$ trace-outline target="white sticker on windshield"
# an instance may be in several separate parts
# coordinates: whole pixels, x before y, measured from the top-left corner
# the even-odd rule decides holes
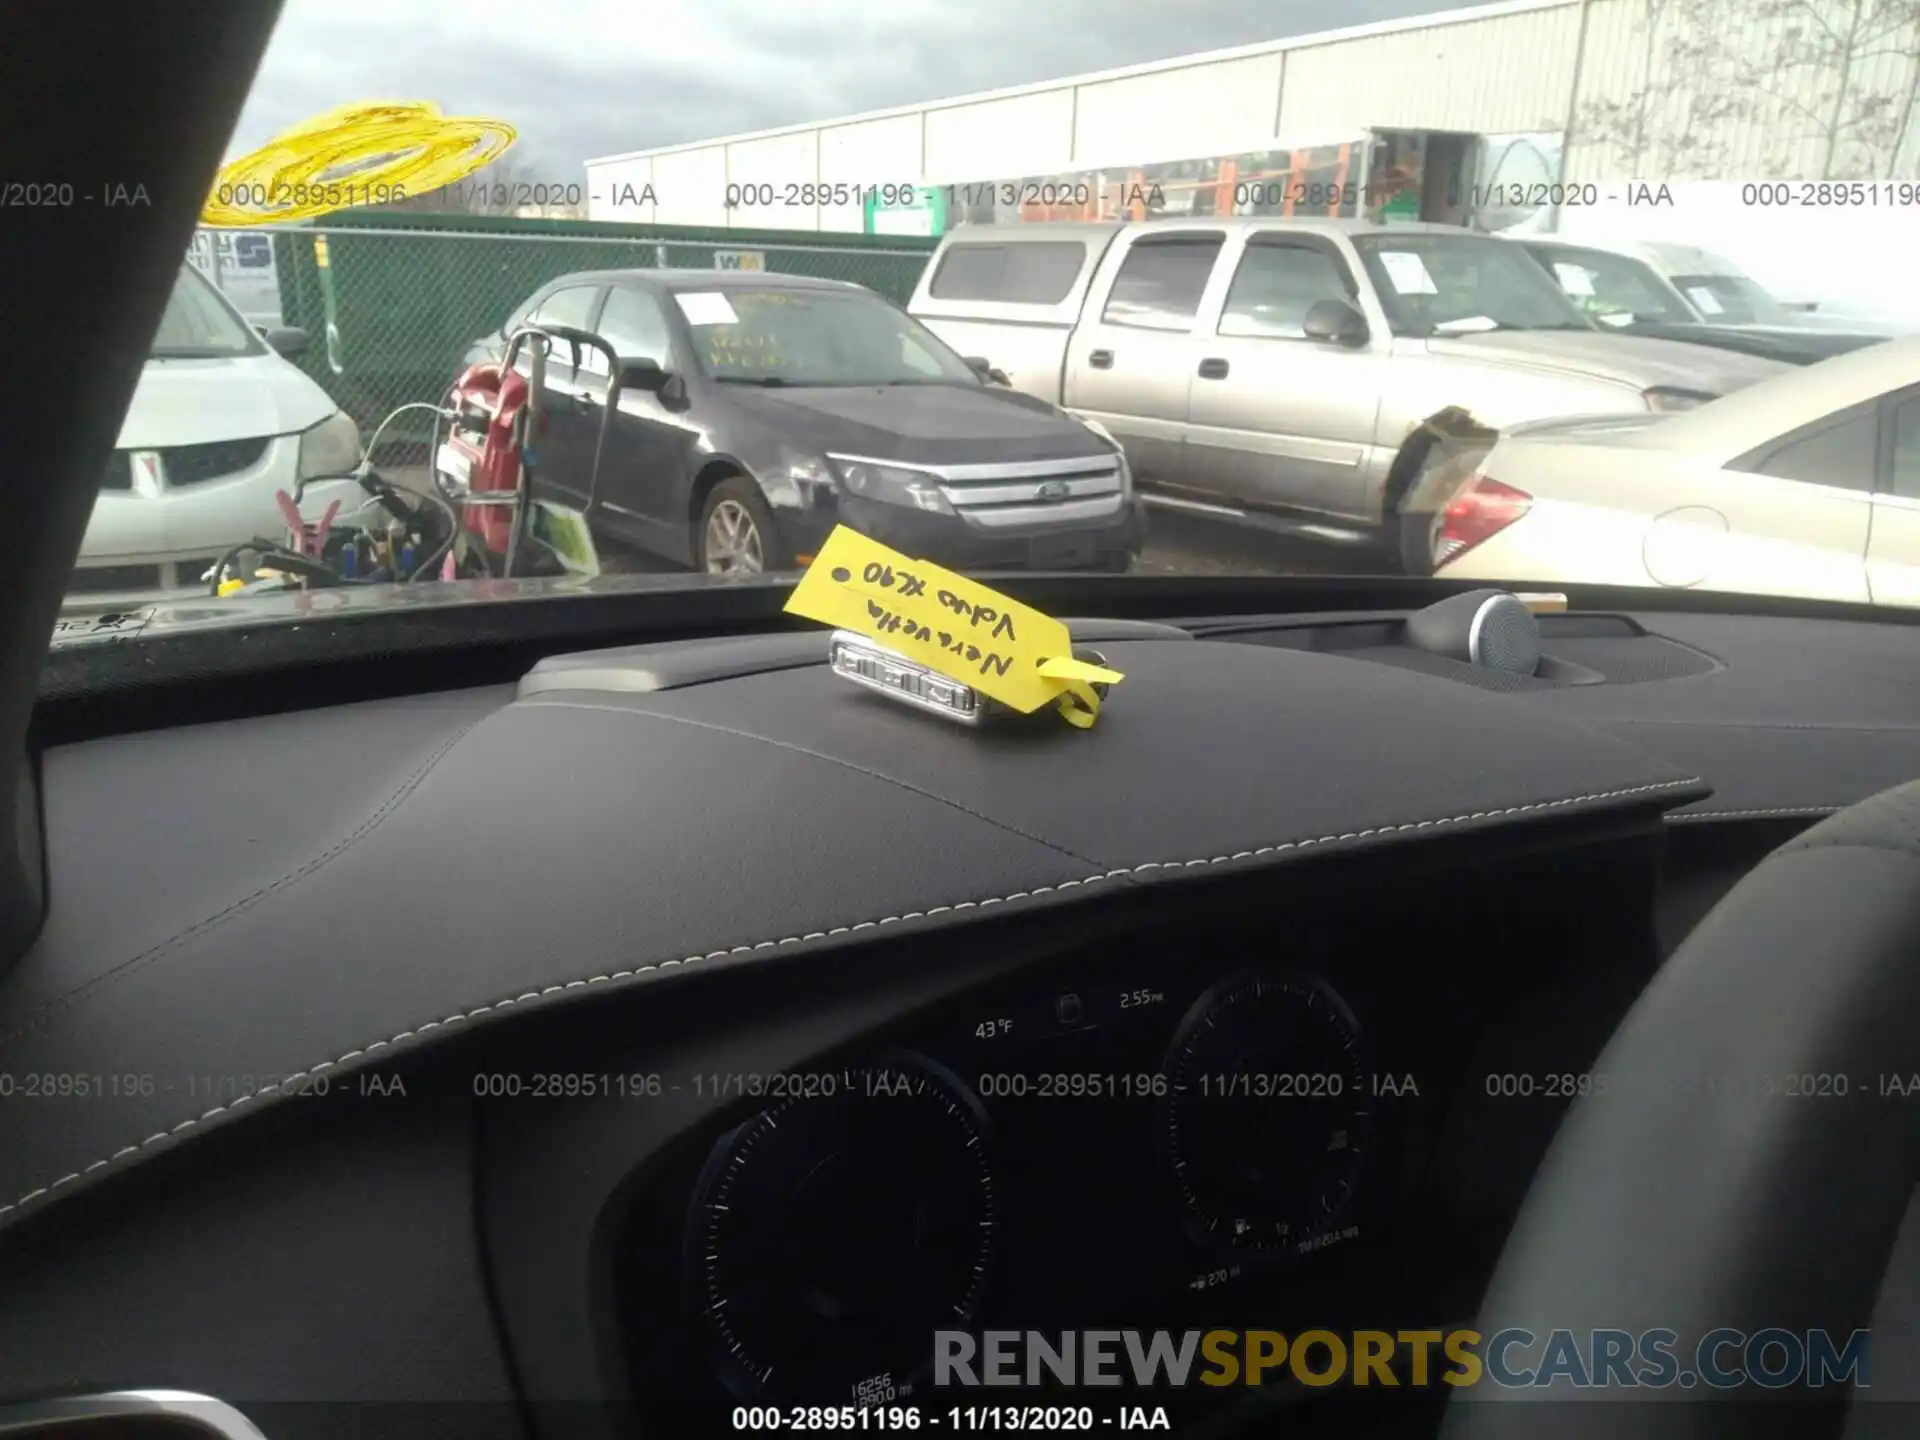
[[[1586,298],[1594,296],[1595,292],[1592,275],[1580,265],[1565,262],[1555,262],[1554,271],[1563,291],[1571,296]]]
[[[1490,317],[1482,315],[1475,315],[1436,322],[1432,327],[1435,333],[1446,334],[1485,333],[1499,329],[1499,323]]]
[[[719,292],[682,292],[675,295],[676,301],[690,326],[731,325],[739,323],[738,317],[725,295]]]
[[[1689,297],[1700,311],[1707,315],[1718,315],[1724,313],[1724,308],[1710,289],[1706,287],[1692,287],[1688,292]]]
[[[1439,294],[1438,288],[1418,253],[1383,251],[1379,257],[1394,287],[1401,295],[1420,294]]]

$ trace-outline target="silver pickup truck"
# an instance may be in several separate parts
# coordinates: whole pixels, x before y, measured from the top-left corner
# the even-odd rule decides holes
[[[1491,437],[1507,425],[1554,416],[1684,409],[1792,368],[1774,360],[1597,328],[1518,245],[1455,227],[1329,220],[1212,217],[1139,223],[1058,223],[956,228],[946,236],[919,283],[908,310],[978,368],[998,371],[1012,385],[1104,425],[1125,447],[1148,501],[1348,539],[1379,539],[1411,569],[1423,565],[1443,455],[1436,438]]]

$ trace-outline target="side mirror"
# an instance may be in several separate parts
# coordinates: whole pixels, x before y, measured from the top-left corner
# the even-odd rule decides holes
[[[649,358],[623,358],[620,363],[619,382],[621,389],[633,389],[655,394],[668,408],[680,408],[688,401],[684,377],[666,370],[655,359]]]
[[[965,363],[983,380],[989,383],[1004,386],[1010,386],[1011,382],[1006,374],[993,366],[986,357],[973,356],[965,357]]]
[[[1325,300],[1316,303],[1307,311],[1302,323],[1304,334],[1311,340],[1351,347],[1364,345],[1370,336],[1365,317],[1351,305],[1339,300]]]
[[[623,358],[620,363],[620,384],[622,388],[631,388],[659,394],[670,378],[669,373],[653,358]]]
[[[262,330],[263,338],[270,348],[284,357],[294,357],[303,353],[309,348],[310,336],[306,329],[295,327],[282,327]]]

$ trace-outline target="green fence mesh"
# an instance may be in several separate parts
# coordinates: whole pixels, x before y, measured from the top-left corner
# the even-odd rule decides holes
[[[917,237],[813,236],[791,232],[753,232],[457,216],[354,214],[321,224],[288,228],[273,237],[284,324],[307,329],[314,341],[298,362],[358,421],[366,438],[400,404],[440,400],[472,341],[497,330],[514,308],[544,283],[571,272],[623,268],[747,268],[852,281],[905,305],[937,240]],[[432,417],[419,413],[394,421],[381,445],[416,446],[428,437]]]

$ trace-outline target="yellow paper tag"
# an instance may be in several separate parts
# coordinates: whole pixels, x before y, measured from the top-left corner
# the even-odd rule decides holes
[[[1074,659],[1066,625],[962,575],[907,557],[843,525],[831,533],[787,601],[784,610],[840,628],[855,631],[1025,714],[1056,703],[1069,721],[1085,728],[1099,709],[1092,682],[1115,684],[1121,675]]]

